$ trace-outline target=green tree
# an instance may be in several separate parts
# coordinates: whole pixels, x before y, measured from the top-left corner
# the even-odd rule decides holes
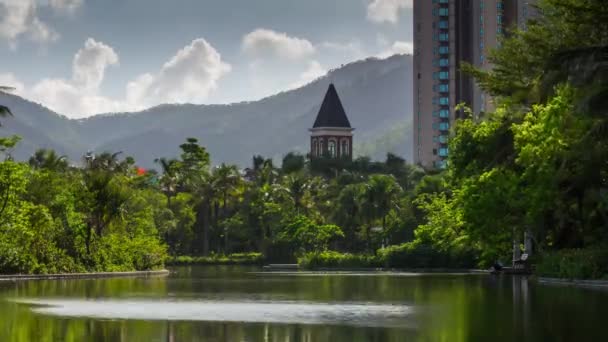
[[[54,150],[40,149],[39,148],[29,160],[30,166],[35,169],[46,169],[54,171],[65,171],[68,166],[67,156],[58,156]]]

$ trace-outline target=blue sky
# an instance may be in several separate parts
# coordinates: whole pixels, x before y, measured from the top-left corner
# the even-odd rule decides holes
[[[226,103],[254,100],[305,84],[330,69],[361,58],[410,52],[412,37],[412,0],[85,0],[0,0],[0,84],[17,86],[16,93],[40,103],[70,117],[81,117],[103,112],[139,110],[162,103]]]

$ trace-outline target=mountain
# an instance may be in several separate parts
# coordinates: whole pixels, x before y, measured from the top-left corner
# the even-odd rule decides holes
[[[77,162],[87,150],[102,151],[121,151],[134,157],[141,166],[151,167],[155,158],[177,156],[180,144],[188,137],[195,137],[210,151],[214,164],[224,162],[248,165],[254,154],[278,158],[290,151],[306,152],[308,148],[309,132],[329,83],[335,84],[355,132],[355,154],[358,147],[373,158],[381,158],[389,151],[411,160],[412,154],[411,138],[412,98],[411,80],[412,74],[412,57],[408,55],[397,55],[386,59],[371,58],[345,65],[303,87],[256,101],[222,105],[173,104],[157,106],[141,112],[104,114],[78,120],[71,120],[44,107],[16,96],[0,93],[0,102],[12,109],[15,117],[2,119],[1,135],[18,134],[24,138],[13,154],[17,159],[27,159],[38,147],[53,148]]]

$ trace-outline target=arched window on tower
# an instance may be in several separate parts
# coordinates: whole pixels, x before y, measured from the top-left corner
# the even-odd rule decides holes
[[[343,139],[341,142],[341,156],[346,157],[350,155],[350,152],[349,143],[348,139]]]
[[[324,154],[324,145],[322,137],[320,140],[319,138],[318,151],[317,155],[320,157],[322,157]]]
[[[336,158],[337,154],[337,145],[336,140],[332,139],[330,139],[328,143],[328,151],[331,158]]]
[[[312,156],[318,156],[318,146],[317,139],[313,139],[312,142],[312,150],[311,152]]]

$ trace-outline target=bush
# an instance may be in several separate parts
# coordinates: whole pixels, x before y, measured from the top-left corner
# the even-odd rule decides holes
[[[154,270],[162,268],[167,255],[166,248],[157,238],[149,237],[138,237],[130,239],[125,236],[117,234],[110,234],[97,240],[91,246],[90,264],[94,265],[90,271],[103,272],[116,272]]]
[[[333,251],[325,251],[321,252],[312,252],[304,254],[302,257],[298,258],[298,263],[300,267],[310,269],[325,268],[373,268],[382,267],[382,264],[376,256],[356,254],[344,253]]]
[[[567,249],[556,251],[546,253],[540,256],[539,261],[536,265],[536,273],[540,276],[571,279],[598,279],[608,276],[608,249],[604,248],[590,248],[586,249]]]
[[[476,266],[476,259],[474,253],[465,250],[461,251],[460,250],[440,251],[427,245],[414,243],[407,243],[399,245],[393,246],[378,250],[378,255],[384,266],[390,268],[472,268]]]
[[[253,252],[251,253],[235,253],[227,255],[219,254],[213,254],[209,256],[201,256],[197,257],[187,256],[178,256],[170,258],[167,262],[168,265],[260,265],[264,263],[264,257],[261,253]]]
[[[476,259],[473,253],[469,251],[458,251],[442,252],[425,245],[410,243],[393,246],[378,250],[377,256],[343,253],[334,251],[314,252],[305,254],[298,259],[298,263],[301,267],[310,269],[327,268],[377,268],[381,267],[392,268],[473,268],[476,264]]]

